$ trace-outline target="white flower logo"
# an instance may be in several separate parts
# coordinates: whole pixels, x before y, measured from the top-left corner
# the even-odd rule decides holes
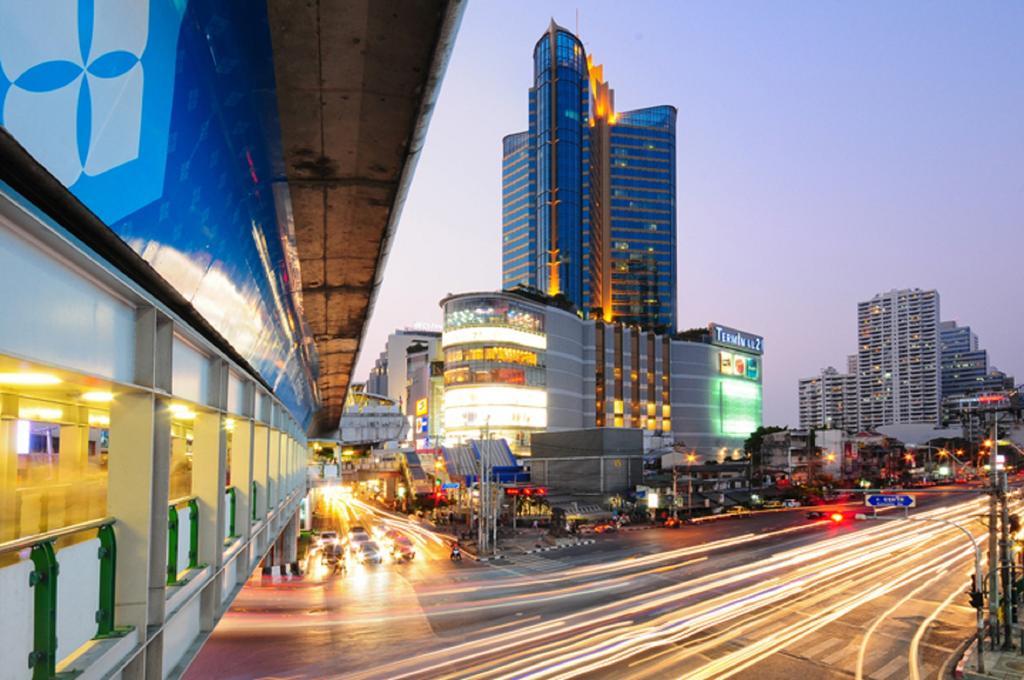
[[[96,176],[139,157],[144,77],[141,60],[148,38],[149,6],[147,0],[35,0],[0,0],[0,25],[5,27],[0,46],[0,67],[10,84],[2,109],[2,123],[37,160],[49,169],[65,186],[71,187],[83,175]]]

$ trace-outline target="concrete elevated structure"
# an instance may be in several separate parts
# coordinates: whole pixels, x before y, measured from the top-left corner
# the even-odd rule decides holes
[[[309,488],[307,438],[337,434],[351,371],[465,3],[455,0],[272,1],[253,5],[200,0],[149,0],[115,12],[102,2],[82,18],[74,11],[47,18],[25,3],[0,6],[0,285],[8,293],[0,344],[0,625],[5,644],[0,679],[49,678],[62,671],[86,678],[165,678],[181,676],[254,568],[293,563],[299,516]],[[80,73],[69,82],[21,77],[70,53],[94,60],[116,54],[102,78]]]

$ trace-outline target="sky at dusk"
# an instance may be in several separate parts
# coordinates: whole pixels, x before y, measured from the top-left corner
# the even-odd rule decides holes
[[[765,336],[764,423],[797,425],[797,381],[830,364],[845,371],[845,357],[856,350],[856,303],[893,287],[938,288],[943,319],[973,326],[992,363],[1024,383],[1024,83],[1024,3],[1020,2],[604,2],[474,1],[466,11],[422,156],[404,209],[354,377],[364,381],[389,332],[418,322],[440,324],[439,299],[450,292],[498,289],[501,281],[501,137],[527,128],[527,91],[532,81],[532,48],[552,19],[573,30],[578,6],[580,38],[604,69],[619,111],[664,103],[678,106],[678,236],[680,329],[701,326],[712,320]]]

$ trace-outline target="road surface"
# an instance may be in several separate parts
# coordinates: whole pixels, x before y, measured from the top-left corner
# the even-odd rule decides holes
[[[369,566],[351,564],[345,576],[332,576],[315,567],[303,577],[253,577],[187,673],[187,678],[435,678],[439,677],[636,678],[871,678],[877,680],[937,678],[975,626],[964,592],[973,567],[971,547],[962,533],[936,522],[809,521],[802,509],[668,530],[658,529],[598,537],[597,544],[522,556],[490,564],[448,561],[446,548],[423,528],[344,497],[338,501],[336,520],[342,530],[355,523],[382,529],[401,527],[417,543],[418,556],[410,563]],[[972,521],[984,508],[979,494],[942,491],[922,496],[913,516]],[[974,521],[971,531],[980,537],[982,527]]]

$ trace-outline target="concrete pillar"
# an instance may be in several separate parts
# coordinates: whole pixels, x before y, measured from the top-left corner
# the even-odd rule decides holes
[[[199,536],[198,557],[199,563],[210,565],[213,574],[217,574],[223,563],[223,554],[226,508],[224,483],[226,459],[226,438],[221,413],[198,412],[194,424],[193,459],[193,493],[196,497],[199,511]],[[214,578],[201,594],[201,630],[206,631],[212,630],[219,603],[222,579]]]
[[[253,477],[253,423],[249,418],[242,419],[236,417],[234,427],[232,431],[232,454],[230,464],[232,485],[236,490],[236,533],[244,538],[250,536],[251,518],[251,485]]]
[[[115,531],[118,551],[116,600],[117,604],[115,616],[117,625],[133,625],[141,641],[145,639],[147,625],[161,625],[163,620],[167,556],[167,519],[171,420],[167,402],[147,393],[120,393],[111,405],[111,419],[108,473],[107,514],[116,517]]]
[[[272,511],[276,510],[281,497],[280,493],[281,489],[280,464],[281,442],[280,432],[275,430],[271,430],[269,436],[269,476],[268,476],[271,492],[268,496],[269,505],[268,510]]]
[[[266,518],[268,505],[268,472],[269,432],[267,426],[262,424],[256,424],[254,428],[253,463],[253,478],[256,483],[256,516],[257,522]]]
[[[48,501],[50,520],[49,530],[64,525],[82,522],[105,514],[106,507],[95,507],[96,497],[99,490],[97,480],[85,480],[88,464],[89,436],[88,408],[79,408],[77,418],[71,413],[72,409],[66,409],[65,414],[71,415],[76,424],[62,424],[59,430],[58,474],[63,498],[50,497]],[[63,521],[58,524],[53,523],[58,519],[54,511],[57,505],[63,505],[65,509]]]
[[[12,540],[18,537],[17,488],[17,470],[18,466],[17,443],[17,396],[4,394],[0,398],[0,411],[4,416],[0,423],[0,542]]]

